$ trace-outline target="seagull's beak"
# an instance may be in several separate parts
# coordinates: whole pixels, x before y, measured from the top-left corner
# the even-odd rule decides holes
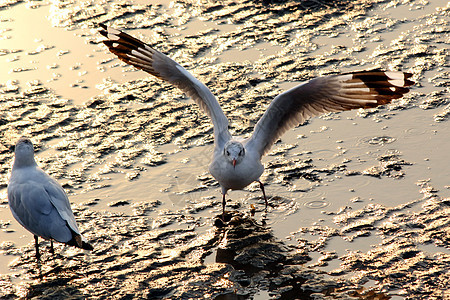
[[[234,168],[235,168],[236,164],[236,159],[233,159],[232,163]]]

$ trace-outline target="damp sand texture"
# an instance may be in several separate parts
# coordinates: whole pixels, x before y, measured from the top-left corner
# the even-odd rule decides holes
[[[441,1],[335,1],[323,4],[316,1],[190,3],[181,1],[152,4],[141,2],[42,3],[10,1],[1,5],[0,22],[2,76],[0,82],[0,157],[1,161],[0,236],[0,298],[13,299],[22,297],[100,299],[140,298],[181,299],[196,298],[275,299],[342,298],[441,299],[449,294],[449,161],[447,120],[449,112],[448,20],[450,8]],[[249,134],[271,100],[282,91],[317,76],[377,68],[412,72],[416,86],[406,97],[378,109],[325,115],[286,133],[263,161],[266,169],[262,177],[270,202],[276,206],[265,213],[258,185],[251,185],[244,191],[230,191],[227,207],[238,211],[234,226],[225,230],[213,227],[215,216],[221,213],[220,188],[207,171],[213,148],[212,126],[208,118],[181,92],[118,61],[102,45],[94,23],[102,22],[123,29],[176,60],[209,87],[229,117],[232,134]],[[14,143],[20,135],[32,136],[38,164],[63,185],[69,196],[81,232],[96,248],[92,254],[60,245],[54,250],[62,256],[52,259],[42,241],[43,264],[37,268],[32,237],[15,222],[7,207],[6,187],[12,164]],[[39,20],[39,26],[21,25],[26,20]],[[257,208],[254,217],[248,215],[252,204]]]

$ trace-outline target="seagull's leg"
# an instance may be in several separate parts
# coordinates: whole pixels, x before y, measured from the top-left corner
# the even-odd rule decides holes
[[[223,207],[222,220],[225,221],[225,210],[226,202],[225,193],[223,194],[222,205]]]
[[[268,203],[265,192],[264,185],[261,181],[258,181],[260,185],[260,187],[262,191],[265,202],[265,208],[267,211]]]
[[[40,260],[40,255],[39,251],[38,236],[36,235],[34,235],[35,242],[36,258],[39,262]]]
[[[54,257],[55,251],[54,253],[53,240],[50,240],[50,244],[51,248],[50,247],[50,252]]]

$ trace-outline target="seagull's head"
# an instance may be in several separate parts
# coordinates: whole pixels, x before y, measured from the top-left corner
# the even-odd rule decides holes
[[[15,164],[22,165],[27,166],[25,165],[30,165],[35,164],[34,155],[34,148],[32,143],[29,139],[25,137],[21,137],[17,142],[15,146]]]
[[[16,141],[15,149],[16,155],[17,153],[18,152],[32,154],[34,153],[34,150],[33,145],[30,139],[22,136],[22,138],[21,136],[17,142]]]
[[[224,151],[224,155],[227,159],[233,166],[235,168],[237,164],[239,164],[242,160],[245,155],[245,149],[241,142],[231,140],[225,144]]]

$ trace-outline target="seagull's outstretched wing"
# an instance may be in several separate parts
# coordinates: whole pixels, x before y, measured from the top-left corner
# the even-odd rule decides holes
[[[214,127],[214,134],[216,147],[222,147],[231,137],[228,128],[228,121],[221,108],[217,100],[207,87],[176,62],[167,56],[139,40],[127,34],[115,29],[108,27],[103,24],[98,24],[104,29],[99,32],[108,39],[103,42],[109,49],[113,53],[121,60],[172,84],[177,87],[193,99],[209,116],[212,120]]]
[[[410,90],[406,88],[414,83],[409,79],[413,74],[393,71],[365,71],[359,72],[314,78],[279,95],[273,100],[264,114],[255,127],[254,132],[247,142],[246,147],[257,151],[261,156],[268,152],[275,141],[285,132],[291,128],[301,124],[309,118],[330,112],[335,112],[361,108],[371,108],[390,103],[392,99],[400,98]]]

